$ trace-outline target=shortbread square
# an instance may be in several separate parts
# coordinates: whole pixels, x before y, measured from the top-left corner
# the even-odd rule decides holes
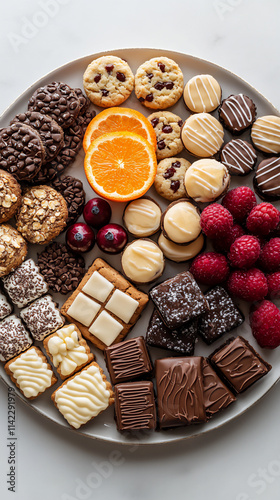
[[[68,314],[73,318],[78,321],[82,324],[87,327],[91,324],[99,310],[101,306],[99,304],[82,293],[79,293],[73,302],[68,310]]]
[[[89,363],[94,359],[94,355],[92,354],[88,345],[82,337],[81,333],[75,324],[65,325],[65,326],[58,330],[53,334],[44,339],[43,344],[46,351],[62,380],[63,380],[69,377]]]
[[[28,259],[19,266],[15,271],[4,277],[2,279],[4,286],[11,300],[17,307],[21,308],[45,294],[48,290],[48,286],[44,278],[41,274],[39,268],[32,259]]]
[[[89,329],[89,332],[93,334],[93,335],[101,340],[106,346],[110,346],[116,339],[122,330],[123,328],[122,324],[117,321],[109,314],[103,310],[97,318],[93,323]]]
[[[34,339],[40,341],[44,339],[48,335],[54,332],[59,328],[63,326],[64,320],[59,311],[56,304],[52,299],[51,296],[47,295],[35,301],[27,307],[21,310],[20,315],[30,331]]]
[[[20,390],[25,397],[29,399],[33,399],[40,395],[48,388],[55,384],[57,380],[46,358],[42,352],[38,347],[34,346],[6,363],[5,370],[12,380]]]
[[[138,306],[138,302],[134,299],[128,295],[121,291],[116,289],[109,300],[106,305],[105,308],[114,314],[125,322],[128,323],[135,312]]]
[[[101,368],[96,362],[93,362],[71,378],[66,380],[52,395],[52,399],[55,405],[67,421],[73,428],[78,429],[114,403],[114,395],[111,384],[107,380]]]
[[[104,302],[114,288],[114,285],[104,277],[97,271],[94,271],[91,277],[82,289],[82,291],[101,302]]]

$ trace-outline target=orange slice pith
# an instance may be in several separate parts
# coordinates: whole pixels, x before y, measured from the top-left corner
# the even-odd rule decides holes
[[[126,131],[135,133],[142,136],[156,148],[156,134],[151,124],[144,115],[137,111],[129,108],[114,107],[105,110],[100,113],[94,118],[92,119],[87,128],[85,133],[83,143],[84,151],[87,151],[92,141],[105,133],[120,131]]]
[[[141,136],[137,134],[129,132],[115,132],[104,134],[93,141],[92,142],[85,156],[84,166],[87,179],[91,187],[96,193],[105,198],[114,201],[127,201],[135,199],[145,194],[153,183],[156,174],[157,166],[155,151],[148,141]]]

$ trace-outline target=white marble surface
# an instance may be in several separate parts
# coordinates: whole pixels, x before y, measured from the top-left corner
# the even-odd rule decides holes
[[[278,500],[280,485],[280,442],[279,433],[280,385],[273,388],[263,400],[235,421],[208,435],[174,444],[155,447],[125,447],[81,438],[70,433],[39,416],[18,400],[16,407],[17,416],[16,429],[16,458],[17,486],[15,495],[7,490],[8,450],[7,445],[7,388],[0,382],[0,500],[12,498],[33,500],[50,498],[62,500],[115,498],[125,500],[185,498],[196,500],[206,498],[218,500]],[[280,73],[279,60],[280,31],[279,26],[280,5],[278,0],[199,0],[195,3],[191,0],[143,0],[137,4],[128,0],[81,1],[67,0],[14,0],[1,5],[1,49],[0,54],[1,112],[29,85],[44,74],[72,59],[95,52],[123,47],[154,47],[181,51],[215,62],[238,74],[254,86],[280,109],[279,84]]]

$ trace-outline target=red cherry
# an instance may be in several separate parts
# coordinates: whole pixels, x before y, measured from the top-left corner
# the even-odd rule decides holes
[[[128,236],[126,231],[121,225],[117,224],[108,224],[102,228],[98,231],[96,239],[98,247],[106,253],[115,254],[120,253],[126,245],[128,240]]]
[[[83,212],[83,216],[86,223],[95,228],[98,229],[107,224],[108,224],[111,218],[111,207],[107,201],[101,198],[93,198],[87,202],[84,208]]]
[[[70,249],[75,252],[86,252],[90,250],[94,247],[95,241],[95,235],[92,229],[86,224],[82,222],[78,222],[70,226],[66,234],[66,242]]]

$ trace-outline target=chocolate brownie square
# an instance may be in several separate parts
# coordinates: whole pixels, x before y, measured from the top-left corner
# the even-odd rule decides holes
[[[136,382],[122,383],[115,386],[115,414],[118,431],[133,431],[146,429],[151,430],[155,429],[156,425],[156,413],[153,383],[149,381],[140,381]]]

